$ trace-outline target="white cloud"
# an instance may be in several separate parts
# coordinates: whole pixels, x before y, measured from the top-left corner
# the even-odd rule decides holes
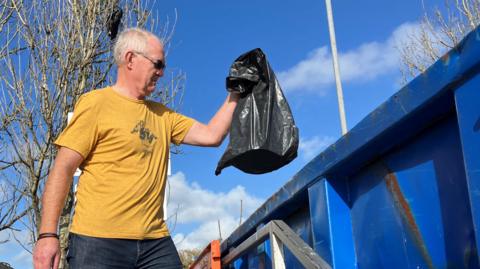
[[[329,85],[333,82],[333,75],[331,58],[327,47],[324,46],[309,53],[306,59],[301,61],[293,67],[286,71],[280,72],[278,74],[279,81],[285,91],[304,90],[315,90],[319,88],[322,89]],[[326,93],[323,90],[318,93]]]
[[[418,23],[404,23],[395,29],[388,39],[383,42],[371,42],[362,44],[358,48],[345,52],[340,52],[339,57],[340,73],[342,82],[362,82],[372,80],[380,76],[391,72],[399,68],[399,54],[396,47],[404,42],[413,34],[418,33],[420,26]],[[278,78],[282,86],[285,91],[302,91],[315,92],[323,96],[334,84],[333,67],[329,46],[323,46],[310,52],[306,58],[298,63],[288,70],[278,73]]]
[[[237,186],[226,193],[220,192],[217,193],[203,188],[196,182],[190,183],[187,181],[184,174],[179,172],[169,178],[169,183],[171,191],[171,197],[168,204],[168,209],[169,215],[177,211],[177,217],[176,222],[179,224],[195,224],[198,228],[186,234],[176,233],[173,229],[173,236],[178,248],[183,249],[195,247],[200,248],[204,247],[207,243],[219,237],[218,228],[218,221],[219,219],[222,232],[222,237],[225,238],[238,226],[240,215],[240,201],[242,201],[243,213],[243,220],[261,205],[262,200],[248,194],[243,186]],[[173,222],[171,217],[169,223]]]
[[[300,141],[299,148],[300,154],[304,160],[309,160],[316,156],[318,154],[324,149],[328,146],[335,141],[335,138],[328,136],[321,137],[319,136],[315,136],[307,139],[301,138]]]

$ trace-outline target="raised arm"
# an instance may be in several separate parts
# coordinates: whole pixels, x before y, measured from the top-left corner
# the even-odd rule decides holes
[[[49,174],[42,200],[42,213],[41,224],[39,233],[57,233],[58,222],[61,211],[64,206],[66,197],[73,180],[73,176],[75,171],[83,161],[83,156],[73,150],[61,146],[58,152],[52,169]],[[60,256],[59,242],[58,239],[49,237],[38,240],[35,247],[33,258],[35,269],[43,269],[58,268]]]
[[[187,144],[201,146],[212,147],[216,147],[220,145],[228,132],[231,124],[232,118],[233,113],[237,104],[239,98],[238,94],[234,93],[230,93],[227,98],[223,104],[214,116],[207,125],[197,122],[194,123],[185,137],[182,143]]]

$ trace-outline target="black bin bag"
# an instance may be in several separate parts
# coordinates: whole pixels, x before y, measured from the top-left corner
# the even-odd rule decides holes
[[[295,125],[291,111],[278,82],[262,50],[257,48],[244,54],[237,58],[230,68],[229,75],[226,80],[227,91],[239,92],[241,97],[234,112],[230,133],[230,139],[228,147],[219,162],[215,172],[216,175],[220,174],[222,169],[229,166],[233,166],[247,173],[260,174],[273,171],[291,162],[297,155],[299,139],[298,129]]]

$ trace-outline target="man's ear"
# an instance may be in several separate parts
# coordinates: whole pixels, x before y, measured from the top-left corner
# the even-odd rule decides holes
[[[128,69],[131,69],[133,66],[133,60],[134,56],[135,56],[133,52],[129,51],[127,51],[124,56],[124,62],[125,62]]]

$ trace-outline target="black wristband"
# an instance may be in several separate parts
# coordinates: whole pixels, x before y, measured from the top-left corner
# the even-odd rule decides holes
[[[58,239],[59,237],[59,235],[55,233],[40,233],[38,236],[37,241],[41,239],[50,237],[54,237]]]

